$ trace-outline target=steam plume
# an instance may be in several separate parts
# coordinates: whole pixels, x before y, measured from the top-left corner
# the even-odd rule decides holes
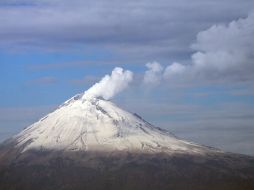
[[[101,97],[107,100],[112,98],[117,94],[127,88],[129,84],[133,79],[133,74],[131,71],[127,70],[123,70],[123,68],[117,67],[115,68],[114,68],[111,74],[112,75],[105,75],[99,82],[95,84],[90,88],[86,91],[84,97],[86,98],[97,97]]]

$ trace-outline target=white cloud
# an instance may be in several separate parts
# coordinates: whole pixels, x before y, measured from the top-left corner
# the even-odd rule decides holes
[[[186,69],[186,66],[183,65],[179,63],[176,62],[172,64],[168,66],[167,66],[164,72],[163,77],[166,79],[170,79],[170,77],[171,77],[182,74]]]
[[[147,85],[156,85],[160,83],[162,77],[163,67],[157,62],[153,62],[151,63],[147,63],[146,66],[148,69],[145,73],[143,82]]]
[[[231,22],[227,25],[215,25],[207,30],[201,32],[197,35],[197,39],[196,43],[192,45],[193,50],[194,49],[198,51],[192,55],[192,71],[200,73],[207,78],[208,77],[212,77],[212,79],[218,78],[222,78],[226,77],[240,80],[244,80],[253,79],[254,63],[253,59],[254,57],[254,14],[250,14],[247,18],[234,21]]]
[[[180,81],[179,80],[187,82],[193,79],[198,79],[212,81],[226,80],[237,81],[253,80],[254,78],[253,71],[254,73],[254,12],[246,18],[233,21],[228,24],[213,25],[213,26],[206,30],[199,32],[195,43],[191,46],[196,52],[192,54],[190,62],[187,66],[176,62],[166,67],[162,77],[166,80],[171,80]],[[162,70],[154,74],[153,70],[149,68],[150,70],[146,71],[145,78],[149,78],[146,80],[158,84],[159,80],[160,82]]]

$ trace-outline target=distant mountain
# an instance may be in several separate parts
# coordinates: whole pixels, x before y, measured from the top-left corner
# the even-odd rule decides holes
[[[231,189],[248,190],[254,189],[254,158],[249,156],[227,153],[217,149],[200,145],[182,140],[162,129],[153,126],[136,114],[130,113],[121,109],[109,101],[80,94],[73,97],[54,111],[6,141],[0,147],[0,189],[12,190],[57,189],[90,189],[124,189],[133,190],[138,189],[155,190],[166,189],[183,190],[187,189],[200,190],[210,189],[223,190]]]

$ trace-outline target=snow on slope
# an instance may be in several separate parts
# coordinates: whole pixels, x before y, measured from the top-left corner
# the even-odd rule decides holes
[[[88,97],[85,95],[81,94],[75,96],[67,101],[56,110],[46,116],[27,128],[17,135],[13,137],[18,147],[24,147],[23,151],[32,149],[53,150],[78,151],[115,151],[119,150],[145,152],[179,152],[202,153],[209,149],[208,148],[178,139],[168,132],[164,130],[155,127],[143,120],[142,118],[135,114],[130,113],[121,109],[109,101],[97,98]]]

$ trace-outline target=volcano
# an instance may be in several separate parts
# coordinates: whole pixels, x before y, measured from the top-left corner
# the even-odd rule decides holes
[[[206,190],[214,189],[218,190],[237,189],[254,189],[254,157],[224,152],[217,149],[182,140],[165,130],[154,126],[147,122],[138,115],[126,111],[120,108],[113,103],[102,98],[95,98],[83,93],[73,97],[61,105],[54,111],[3,143],[0,148],[0,189],[16,190],[29,189],[67,189],[90,189],[128,189],[132,190],[139,189],[153,190],[180,189]]]
[[[28,150],[50,150],[73,151],[103,151],[110,152],[119,151],[142,152],[146,153],[163,152],[171,153],[182,152],[194,153],[201,154],[210,150],[209,148],[185,141],[178,139],[167,131],[154,127],[139,116],[128,112],[121,109],[109,101],[104,100],[100,98],[92,98],[80,95],[77,95],[67,101],[56,110],[24,130],[19,134],[13,137],[13,142],[17,148],[20,148],[22,153]]]

